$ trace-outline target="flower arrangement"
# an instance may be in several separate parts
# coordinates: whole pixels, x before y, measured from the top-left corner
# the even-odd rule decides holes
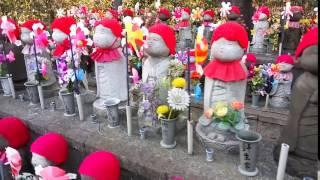
[[[183,78],[177,78],[172,81],[172,84],[173,88],[168,91],[167,104],[169,105],[161,105],[157,107],[156,112],[158,116],[158,119],[161,118],[172,120],[170,119],[176,119],[181,111],[184,111],[189,105],[190,101],[190,97],[187,91],[184,89],[186,85],[186,80]]]
[[[7,72],[8,74],[7,63],[11,63],[11,62],[15,61],[15,57],[13,52],[11,51],[7,54],[3,53],[5,52],[3,50],[1,55],[0,53],[0,77],[6,76]]]
[[[248,84],[249,87],[251,92],[255,94],[261,94],[262,96],[269,93],[271,91],[274,81],[273,77],[278,73],[280,72],[279,65],[277,64],[268,63],[268,64],[259,65],[254,67],[253,69],[249,71]]]
[[[170,60],[170,61],[168,69],[168,78],[170,79],[174,79],[178,77],[182,77],[185,71],[185,66],[182,62],[177,59],[173,59],[175,60]]]
[[[270,23],[271,25],[266,32],[266,36],[268,37],[268,41],[272,44],[272,51],[277,51],[278,49],[279,40],[280,28],[281,27],[280,23],[279,14],[278,15],[275,11],[271,16],[270,19]]]
[[[211,119],[215,122],[218,123],[218,128],[227,130],[231,128],[240,129],[241,125],[240,121],[241,115],[240,110],[244,109],[244,104],[238,101],[234,101],[230,103],[219,101],[213,105],[213,107],[206,110],[204,114],[206,118]]]

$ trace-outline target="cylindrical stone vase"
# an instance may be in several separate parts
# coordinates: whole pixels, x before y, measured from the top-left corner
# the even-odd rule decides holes
[[[40,100],[38,90],[38,82],[34,81],[27,81],[29,82],[25,82],[24,85],[26,88],[31,104],[39,104],[40,102]]]
[[[260,106],[258,106],[259,104],[260,95],[255,93],[252,93],[251,106],[256,108]]]
[[[238,167],[239,172],[243,175],[248,176],[256,176],[258,173],[258,169],[256,165],[258,157],[259,143],[261,141],[262,137],[259,133],[251,131],[244,130],[240,130],[236,135],[236,137],[240,142],[240,164]]]
[[[105,114],[107,114],[106,118],[108,123],[108,127],[111,128],[115,128],[120,126],[119,109],[120,99],[114,98],[107,98],[104,103],[107,113]]]
[[[11,96],[12,94],[9,81],[8,77],[0,77],[0,80],[2,88],[4,93],[3,96]]]
[[[60,90],[59,94],[61,99],[64,106],[64,116],[69,117],[74,116],[76,115],[75,110],[75,103],[74,92],[69,92],[68,90],[64,89],[65,90]]]
[[[161,124],[162,139],[160,143],[161,147],[168,149],[170,149],[175,148],[176,144],[175,135],[176,126],[177,118],[173,119],[166,119],[160,118]]]

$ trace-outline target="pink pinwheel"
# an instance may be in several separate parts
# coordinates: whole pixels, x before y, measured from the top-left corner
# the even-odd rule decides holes
[[[48,33],[44,30],[44,26],[40,23],[37,23],[32,26],[33,32],[31,35],[33,35],[35,39],[35,44],[37,48],[42,50],[46,48],[47,48],[48,44],[49,44],[48,35],[47,35]]]
[[[18,176],[20,171],[22,167],[22,159],[18,151],[10,147],[7,147],[6,150],[6,155],[8,160],[9,166],[10,164],[12,174],[14,177]]]
[[[88,29],[85,27],[83,23],[79,23],[76,25],[72,25],[70,29],[71,30],[70,34],[72,43],[75,48],[76,51],[82,53],[83,53],[86,51],[86,47],[92,45],[92,41],[91,39],[86,37],[90,33]]]
[[[40,171],[40,177],[44,180],[69,180],[70,178],[63,169],[61,169],[57,167],[51,166],[49,166],[45,168]]]
[[[138,83],[139,82],[139,78],[138,71],[134,68],[132,66],[132,76],[129,77],[132,78],[133,82],[134,85]]]
[[[175,18],[176,20],[177,18],[177,20],[181,18],[182,12],[182,11],[181,7],[176,7],[174,10],[173,14]]]
[[[7,60],[11,63],[11,62],[15,61],[15,57],[14,53],[10,50],[10,51],[6,56]]]
[[[0,27],[2,30],[2,34],[6,35],[8,38],[10,42],[11,43],[15,43],[17,41],[16,30],[17,27],[16,26],[13,22],[10,22],[6,16],[2,16],[1,21],[2,19],[2,22],[0,26]]]

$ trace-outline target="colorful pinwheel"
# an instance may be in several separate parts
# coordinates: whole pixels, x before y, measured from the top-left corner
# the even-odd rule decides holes
[[[143,21],[138,17],[135,17],[133,20],[131,17],[127,16],[128,17],[125,17],[123,21],[125,25],[125,31],[127,34],[127,39],[129,46],[132,50],[136,52],[136,53],[139,58],[141,57],[140,50],[140,49],[143,45],[143,32],[140,27],[140,26]]]

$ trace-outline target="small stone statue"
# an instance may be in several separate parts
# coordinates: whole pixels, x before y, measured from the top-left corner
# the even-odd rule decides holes
[[[288,24],[288,29],[285,29],[283,43],[283,54],[289,54],[287,53],[294,54],[295,51],[300,41],[300,39],[303,33],[303,29],[299,22],[301,18],[302,20],[303,14],[303,8],[300,6],[292,6],[290,10],[292,11],[293,15],[294,16],[291,16],[289,21]]]
[[[31,36],[31,34],[33,30],[33,26],[42,26],[45,31],[46,27],[43,22],[42,22],[38,20],[29,20],[27,21],[21,25],[21,39],[25,44],[24,48],[23,48],[22,52],[24,55],[25,62],[28,80],[29,81],[34,81],[36,80],[37,72],[37,65],[41,73],[42,68],[46,68],[46,75],[45,75],[47,79],[41,81],[41,83],[44,87],[53,85],[57,80],[53,72],[52,65],[49,54],[47,49],[41,49],[37,48],[36,51],[37,51],[37,55],[38,65],[36,63],[34,52],[34,47],[33,40]],[[44,76],[44,74],[41,75]]]
[[[204,34],[203,34],[207,41],[210,48],[210,46],[209,42],[211,42],[212,35],[214,31],[215,25],[214,27],[213,19],[215,15],[213,10],[211,9],[209,9],[203,12],[203,23],[202,23],[204,26]]]
[[[73,72],[72,56],[71,52],[71,48],[69,38],[70,31],[71,26],[76,24],[76,20],[72,17],[60,17],[62,18],[57,18],[52,22],[51,27],[51,28],[53,32],[52,34],[52,38],[56,44],[56,48],[53,52],[53,57],[56,59],[57,69],[59,79],[59,83],[63,86],[67,85],[71,77],[69,77],[68,72]],[[73,55],[76,66],[76,69],[79,70],[79,68],[81,61],[80,55],[75,53],[75,50],[73,50]],[[83,80],[79,82],[82,82],[86,90],[88,90],[88,83],[87,78],[85,73]]]
[[[142,81],[147,82],[148,77],[154,77],[158,81],[159,81],[168,74],[168,69],[170,57],[169,56],[175,54],[176,43],[175,34],[172,28],[165,24],[159,23],[149,28],[149,34],[146,39],[144,50],[147,55],[147,59],[145,61],[143,65],[142,74]]]
[[[3,160],[5,159],[5,149],[8,147],[14,148],[14,149],[18,150],[22,158],[26,158],[26,153],[24,149],[29,141],[30,139],[30,135],[28,127],[23,123],[23,121],[16,117],[5,117],[1,119],[0,120],[0,164],[4,164]],[[4,179],[10,179],[13,177],[10,173],[10,167],[8,166],[3,166],[4,168]],[[23,165],[22,170],[27,170],[26,165],[24,162]]]
[[[242,58],[248,45],[248,38],[247,33],[243,27],[239,23],[233,22],[226,22],[218,27],[215,31],[212,38],[211,57],[213,58],[205,68],[204,71],[205,78],[204,95],[204,112],[220,101],[231,103],[234,101],[238,101],[244,104],[247,78],[247,70],[245,66],[241,61]],[[218,145],[228,148],[237,146],[237,141],[231,133],[225,130],[219,129],[215,123],[212,123],[212,120],[203,115],[200,118],[196,128],[197,133],[203,138],[210,139]],[[244,121],[245,119],[244,113],[242,110],[238,129],[244,129],[245,127]]]
[[[107,10],[105,17],[109,19],[113,19],[118,20],[118,16],[119,18],[118,13],[117,11],[113,9],[108,9],[110,10]]]
[[[291,89],[293,78],[293,76],[292,69],[294,65],[294,61],[292,57],[289,55],[282,55],[277,58],[275,64],[279,65],[280,72],[275,75],[273,79],[277,82],[273,85],[273,87],[270,93],[271,98],[270,101],[270,105],[273,107],[280,108],[284,108],[288,107],[290,103]]]
[[[317,162],[319,157],[318,152],[318,96],[318,28],[315,28],[305,34],[298,46],[295,54],[298,59],[298,64],[303,68],[304,72],[295,82],[292,91],[292,100],[290,106],[290,111],[288,119],[288,123],[284,128],[274,152],[274,157],[276,161],[278,161],[281,145],[281,143],[287,143],[290,147],[286,170],[287,173],[293,176],[297,176],[301,178],[305,176],[313,177],[315,179],[317,178],[318,164]]]
[[[182,20],[181,21],[177,26],[177,30],[179,33],[178,39],[179,45],[178,45],[180,50],[184,50],[185,48],[192,47],[193,43],[193,40],[192,27],[190,23],[190,15],[191,13],[189,8],[183,8],[181,12],[181,16]]]
[[[227,13],[227,20],[229,21],[233,21],[238,22],[240,18],[241,14],[241,12],[238,6],[233,6],[235,5],[231,6],[231,10],[230,10],[228,15]]]
[[[97,22],[95,28],[95,32],[93,36],[93,40],[96,48],[90,56],[95,62],[95,69],[97,85],[97,99],[93,105],[96,110],[105,110],[104,100],[111,97],[116,98],[123,102],[127,100],[127,79],[126,60],[120,48],[121,34],[122,29],[120,24],[116,20],[112,19],[105,19]]]
[[[162,24],[163,23],[168,24],[168,20],[171,18],[171,14],[169,10],[165,8],[160,8],[160,9],[158,13],[158,18]]]
[[[105,151],[98,151],[93,153],[92,153],[85,158],[80,165],[79,170],[78,170],[81,177],[81,180],[101,180],[105,179],[110,180],[119,180],[120,178],[120,163],[118,159],[113,153]]]
[[[67,160],[68,152],[68,146],[67,142],[63,136],[59,134],[50,132],[46,134],[37,138],[31,145],[30,150],[32,154],[32,157],[31,162],[34,168],[40,166],[43,168],[50,166],[57,166],[62,164]]]
[[[254,26],[254,32],[255,32],[252,38],[252,51],[254,52],[258,52],[262,53],[266,51],[267,50],[265,44],[265,36],[266,32],[269,27],[269,24],[268,19],[270,15],[269,8],[265,6],[260,6],[255,13],[252,18]]]

